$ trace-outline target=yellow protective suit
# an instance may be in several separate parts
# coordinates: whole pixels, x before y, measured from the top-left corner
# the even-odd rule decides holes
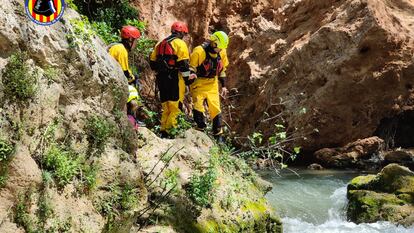
[[[226,50],[221,50],[219,54],[221,62],[221,67],[210,66],[210,72],[206,72],[206,59],[212,60],[217,59],[217,54],[211,53],[207,54],[208,48],[206,44],[195,47],[190,57],[190,70],[198,75],[197,79],[191,84],[190,89],[191,94],[194,106],[194,118],[199,128],[205,128],[204,118],[203,114],[205,111],[204,106],[204,102],[207,101],[208,109],[210,117],[213,121],[213,133],[217,134],[221,133],[221,114],[219,90],[219,77],[224,79],[226,75],[225,70],[229,63],[227,56]],[[208,73],[210,73],[207,78],[202,76]]]
[[[157,72],[157,85],[160,92],[160,96],[162,108],[161,125],[161,131],[168,132],[177,126],[177,118],[181,111],[185,93],[185,78],[187,79],[190,74],[189,65],[189,52],[186,43],[181,39],[171,36],[165,40],[169,39],[169,42],[174,52],[175,66],[173,69],[162,69],[159,59],[160,53],[159,49],[161,42],[156,45],[150,56],[151,67]]]
[[[132,72],[129,67],[128,58],[128,52],[124,45],[121,43],[114,43],[109,49],[109,53],[120,65],[124,73],[127,78],[129,83],[131,83],[136,80]]]

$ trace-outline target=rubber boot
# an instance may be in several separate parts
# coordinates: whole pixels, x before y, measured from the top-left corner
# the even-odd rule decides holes
[[[206,127],[206,124],[204,120],[204,114],[202,112],[195,110],[193,110],[193,115],[195,123],[196,121],[197,126],[197,130],[203,131]]]
[[[225,142],[225,141],[222,135],[223,133],[223,131],[221,125],[221,114],[218,114],[213,120],[213,133],[214,137],[219,144],[224,144]]]
[[[213,120],[213,134],[216,135],[221,134],[222,132],[221,118],[221,114],[218,114]]]
[[[164,139],[169,139],[170,137],[170,135],[165,131],[161,131],[160,133],[160,137]]]
[[[54,5],[52,0],[36,0],[35,5],[33,11],[37,14],[42,15],[47,17],[55,13],[56,11],[56,9]]]

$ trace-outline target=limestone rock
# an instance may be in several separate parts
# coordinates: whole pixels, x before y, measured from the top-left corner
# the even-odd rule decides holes
[[[208,136],[203,133],[193,129],[186,131],[185,137],[172,140],[156,138],[154,134],[145,128],[140,128],[142,134],[148,139],[146,145],[137,151],[137,160],[141,162],[144,173],[148,180],[160,188],[167,181],[166,170],[179,170],[178,185],[178,193],[169,199],[170,206],[176,215],[168,217],[169,224],[173,224],[179,231],[188,232],[218,232],[223,231],[260,232],[281,232],[282,228],[280,219],[274,213],[262,195],[271,189],[272,185],[255,176],[250,168],[242,161],[229,155],[217,154],[218,148],[214,148],[214,143]],[[200,172],[206,171],[211,164],[210,159],[215,156],[219,159],[217,163],[221,164],[216,171],[217,177],[214,198],[209,208],[201,208],[193,205],[193,201],[184,194],[187,190],[191,177]],[[154,194],[163,190],[159,188],[151,188]],[[161,211],[160,216],[164,215]]]
[[[5,187],[0,189],[0,232],[22,232],[23,230],[13,223],[15,207],[18,202],[19,196],[29,193],[36,201],[44,183],[40,164],[43,154],[51,143],[65,143],[81,155],[87,145],[84,129],[85,122],[89,116],[97,114],[105,116],[109,119],[113,119],[112,110],[116,104],[123,107],[126,101],[127,85],[124,75],[116,61],[110,57],[103,42],[95,36],[91,35],[89,41],[83,41],[76,46],[71,46],[67,38],[75,33],[73,21],[80,20],[79,14],[73,10],[67,8],[63,17],[60,21],[50,27],[40,26],[30,21],[25,14],[23,1],[12,0],[0,5],[0,69],[2,73],[11,55],[21,51],[27,53],[28,59],[27,63],[31,69],[35,70],[37,93],[23,103],[12,101],[3,92],[3,82],[0,82],[0,134],[16,144],[16,152],[8,165],[7,181]],[[70,190],[48,190],[54,212],[54,219],[48,220],[63,221],[70,219],[73,232],[101,232],[105,224],[105,220],[95,209],[91,198],[79,194],[74,188]],[[114,103],[112,88],[120,89],[126,100],[119,103]],[[56,77],[49,79],[44,74],[53,69]],[[57,128],[53,134],[46,136],[46,132],[51,129],[54,124]],[[33,206],[30,210],[33,216],[38,206],[34,200]]]

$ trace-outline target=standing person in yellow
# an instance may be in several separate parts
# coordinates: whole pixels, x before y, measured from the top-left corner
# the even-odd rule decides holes
[[[150,63],[151,67],[156,73],[156,81],[159,91],[162,108],[161,125],[161,137],[169,137],[171,130],[177,127],[177,118],[182,110],[182,102],[184,98],[185,90],[185,84],[189,85],[189,80],[195,78],[195,74],[190,77],[189,62],[189,52],[186,43],[182,40],[188,33],[188,28],[186,24],[182,22],[174,22],[171,28],[171,35],[166,38],[157,44],[156,45],[150,57]]]
[[[134,85],[137,81],[135,77],[129,67],[128,58],[128,52],[132,50],[136,47],[137,40],[141,35],[140,31],[134,26],[123,26],[121,30],[121,42],[117,43],[111,44],[109,49],[109,53],[120,65],[127,79],[129,84]]]
[[[229,63],[227,56],[226,49],[229,43],[229,39],[226,33],[221,31],[217,31],[212,34],[209,41],[203,43],[202,45],[195,47],[190,57],[190,67],[191,73],[197,74],[197,79],[190,85],[190,90],[194,106],[193,113],[194,120],[197,124],[198,129],[203,129],[207,126],[204,120],[204,102],[207,101],[209,115],[213,122],[213,133],[216,139],[220,142],[223,140],[221,136],[222,132],[222,126],[219,89],[219,81],[221,85],[221,95],[225,98],[228,92],[228,91],[225,85],[226,69]]]
[[[120,65],[128,82],[128,86],[129,94],[127,102],[127,114],[131,121],[131,123],[134,118],[134,128],[139,123],[140,127],[145,125],[143,123],[136,120],[136,112],[140,106],[142,108],[142,104],[140,100],[139,94],[136,88],[138,80],[136,78],[133,74],[129,67],[128,56],[128,52],[134,49],[136,46],[137,39],[141,36],[140,32],[136,27],[132,26],[124,26],[121,30],[121,42],[117,43],[111,44],[109,48],[109,53]]]

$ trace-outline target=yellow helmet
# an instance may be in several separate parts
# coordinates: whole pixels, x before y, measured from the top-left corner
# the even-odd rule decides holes
[[[229,38],[227,34],[225,32],[221,31],[215,31],[210,37],[210,41],[215,43],[217,44],[217,48],[222,49],[226,49],[228,46],[229,42]]]

